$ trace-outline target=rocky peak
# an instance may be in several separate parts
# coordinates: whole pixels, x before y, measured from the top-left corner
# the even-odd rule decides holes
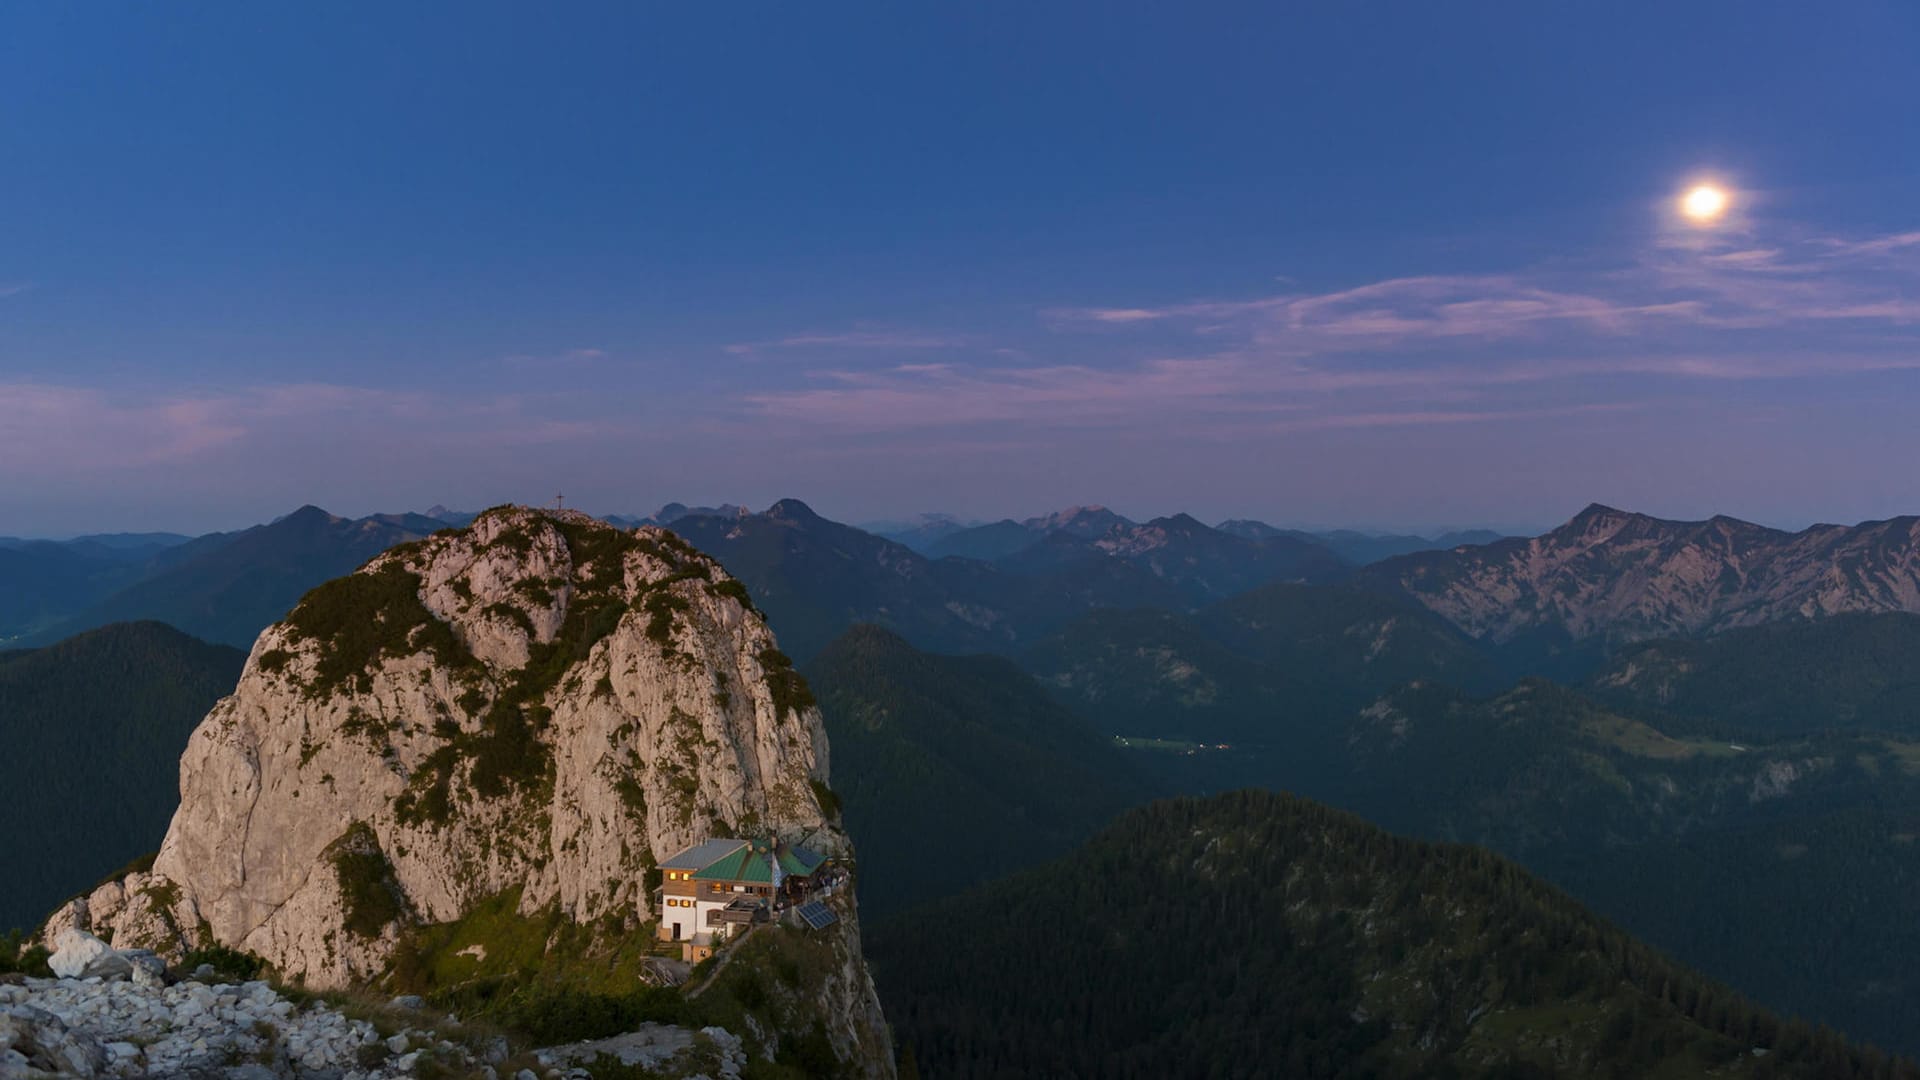
[[[1064,532],[1081,539],[1091,539],[1105,534],[1117,526],[1132,525],[1129,520],[1099,504],[1070,507],[1045,516],[1027,519],[1022,524],[1030,530],[1042,533]]]
[[[1368,568],[1364,576],[1400,589],[1475,636],[1503,642],[1538,631],[1577,640],[1596,638],[1616,643],[1653,637],[1697,634],[1779,620],[1849,612],[1920,611],[1920,531],[1910,518],[1848,527],[1819,526],[1792,534],[1721,515],[1706,521],[1670,521],[1594,504],[1560,527],[1536,538],[1399,557]]]
[[[211,941],[257,953],[286,976],[324,987],[362,983],[381,975],[412,927],[458,920],[484,901],[515,894],[520,914],[559,912],[578,924],[651,918],[650,876],[658,859],[708,836],[771,835],[830,853],[847,851],[847,839],[826,810],[827,742],[813,699],[736,579],[669,531],[651,526],[624,532],[576,511],[496,507],[462,528],[400,546],[308,594],[285,620],[259,635],[238,686],[195,730],[181,764],[182,801],[150,873],[136,873],[72,905],[48,924],[112,931],[114,943],[173,953]],[[866,1010],[840,1027],[885,1040],[851,920],[848,1000]]]

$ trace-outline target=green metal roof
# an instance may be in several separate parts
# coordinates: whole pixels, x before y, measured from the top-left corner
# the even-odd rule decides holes
[[[822,857],[808,849],[795,845],[780,844],[776,850],[783,874],[807,876],[817,870],[823,861]]]
[[[781,843],[771,846],[764,842],[749,844],[742,842],[739,847],[714,860],[694,873],[693,880],[719,880],[772,885],[774,860],[778,860],[781,874],[807,876],[815,872],[823,861],[821,856],[803,847]]]
[[[726,855],[694,873],[693,880],[718,880],[772,884],[772,865],[762,845],[743,845],[739,849]]]

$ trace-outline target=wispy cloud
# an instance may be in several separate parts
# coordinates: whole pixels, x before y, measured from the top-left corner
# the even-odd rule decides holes
[[[609,354],[601,348],[572,348],[550,353],[520,354],[508,355],[500,358],[502,363],[516,367],[540,368],[585,365],[605,360]]]
[[[1656,335],[1676,325],[1748,327],[1843,319],[1913,320],[1920,304],[1910,300],[1920,286],[1920,231],[1862,238],[1811,237],[1774,245],[1753,245],[1749,234],[1663,236],[1630,264],[1582,275],[1563,270],[1520,273],[1397,277],[1330,292],[1284,294],[1243,299],[1185,301],[1168,305],[1054,309],[1045,313],[1057,326],[1180,323],[1213,333],[1236,325],[1257,330],[1269,344],[1325,349],[1429,339],[1507,339],[1565,332]]]
[[[1156,308],[1066,309],[1049,313],[1057,320],[1120,324],[1181,320],[1221,321],[1250,320],[1259,323],[1270,340],[1289,334],[1300,347],[1330,347],[1418,338],[1515,337],[1558,322],[1610,333],[1623,333],[1645,320],[1685,317],[1694,311],[1689,302],[1633,303],[1549,288],[1511,275],[1431,275],[1390,279],[1329,293],[1285,295],[1238,301],[1201,301]]]
[[[0,281],[0,298],[7,298],[24,293],[34,288],[34,283],[17,281]]]
[[[847,431],[926,430],[984,424],[1028,424],[1059,427],[1135,425],[1144,429],[1238,416],[1311,414],[1283,428],[1322,428],[1378,425],[1382,416],[1401,417],[1403,422],[1468,423],[1547,414],[1533,397],[1511,397],[1511,391],[1580,380],[1583,395],[1604,392],[1607,381],[1630,377],[1720,381],[1773,380],[1920,370],[1920,352],[1908,355],[1630,355],[1615,357],[1538,357],[1499,363],[1434,367],[1317,366],[1245,353],[1162,360],[1121,368],[1067,365],[1005,369],[960,365],[902,365],[880,371],[814,372],[815,387],[753,394],[747,403],[764,416]],[[1429,413],[1420,403],[1474,401],[1478,408]],[[1624,406],[1604,401],[1588,403],[1573,412],[1610,411]]]
[[[126,471],[175,466],[302,438],[345,443],[377,440],[384,445],[499,447],[575,442],[613,430],[609,422],[588,417],[542,415],[529,398],[514,395],[462,396],[322,383],[269,384],[238,389],[151,396],[37,382],[0,383],[0,459],[63,471]]]
[[[1059,354],[1087,351],[1078,331],[1100,329],[1099,342],[1121,342],[1100,359],[1052,362],[967,354],[937,363],[826,367],[808,371],[805,385],[753,394],[747,404],[761,415],[847,431],[916,430],[991,425],[1189,425],[1264,415],[1274,430],[1416,424],[1465,424],[1636,407],[1648,380],[1743,381],[1847,377],[1920,370],[1919,336],[1920,232],[1852,239],[1777,237],[1760,244],[1749,231],[1672,243],[1659,236],[1633,258],[1601,268],[1396,277],[1332,291],[1043,311]],[[1126,359],[1125,345],[1146,332],[1147,349],[1184,353]]]
[[[957,348],[973,343],[971,338],[960,335],[902,330],[873,329],[858,329],[849,331],[797,333],[774,339],[730,344],[724,347],[727,352],[737,355],[749,355],[764,351],[786,349],[845,350],[911,350]]]

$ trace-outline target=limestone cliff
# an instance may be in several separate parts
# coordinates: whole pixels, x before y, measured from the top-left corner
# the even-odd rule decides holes
[[[649,912],[648,879],[657,859],[708,835],[779,835],[830,853],[847,853],[847,839],[823,807],[828,748],[817,708],[740,585],[717,564],[661,528],[620,531],[581,514],[502,507],[471,523],[389,551],[353,574],[318,587],[256,641],[237,689],[197,727],[181,763],[181,803],[154,865],[68,906],[50,925],[79,925],[167,953],[209,940],[260,954],[285,976],[324,988],[362,983],[381,975],[411,927],[457,921],[481,902],[517,890],[521,914],[558,911],[577,924]],[[855,931],[843,930],[850,959],[836,993],[847,1016],[828,1019],[843,1048],[886,1045]]]

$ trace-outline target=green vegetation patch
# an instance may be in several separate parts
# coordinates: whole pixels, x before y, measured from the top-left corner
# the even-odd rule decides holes
[[[378,569],[354,573],[325,583],[308,592],[286,620],[290,641],[317,641],[320,654],[313,677],[303,690],[308,698],[321,701],[348,687],[367,693],[371,688],[370,672],[382,658],[429,652],[440,666],[456,670],[476,670],[480,665],[458,641],[451,627],[435,618],[419,599],[420,577],[390,557]]]
[[[678,945],[655,940],[656,924],[625,912],[585,924],[573,922],[553,905],[531,915],[520,912],[521,890],[515,887],[476,904],[460,920],[415,928],[404,937],[384,981],[385,992],[422,994],[437,1007],[458,1013],[466,1022],[502,1027],[534,1045],[548,1045],[603,1037],[633,1030],[644,1021],[689,1026],[719,1025],[750,1039],[752,1030],[779,1031],[781,1051],[771,1062],[764,1046],[752,1047],[752,1077],[783,1079],[836,1075],[841,1069],[818,1016],[824,985],[844,965],[834,936],[765,925],[732,947],[737,950],[709,985],[702,986],[718,965],[703,964],[688,985],[699,992],[690,998],[681,989],[652,987],[643,982],[642,969],[649,956],[678,957]]]
[[[1610,714],[1601,713],[1588,718],[1582,725],[1582,730],[1590,736],[1610,746],[1637,757],[1671,760],[1685,760],[1696,756],[1731,757],[1744,752],[1726,740],[1705,738],[1675,739],[1645,723]]]
[[[400,888],[394,878],[392,868],[371,827],[363,822],[356,822],[327,849],[342,898],[345,929],[363,938],[376,938],[387,928],[407,913]]]
[[[739,580],[730,578],[711,584],[711,591],[717,595],[735,601],[748,611],[757,613],[757,609],[746,586]]]
[[[839,795],[826,783],[816,778],[809,777],[809,783],[816,801],[829,819],[836,819],[841,815],[842,801]]]
[[[212,967],[217,974],[240,981],[256,979],[267,966],[264,959],[254,953],[235,949],[216,943],[210,943],[186,953],[179,965],[179,969],[191,973],[203,965]]]
[[[514,888],[475,904],[460,920],[418,928],[406,937],[397,951],[387,979],[393,991],[419,993],[469,1019],[480,1019],[513,1029],[541,1045],[597,1037],[630,1030],[643,1021],[684,1024],[692,1015],[677,991],[648,988],[641,979],[643,961],[656,950],[651,924],[632,917],[611,916],[592,924],[574,923],[554,905],[532,915],[520,913],[521,889]]]
[[[778,649],[770,647],[761,651],[758,658],[763,669],[778,719],[784,720],[789,713],[813,708],[817,703],[805,679],[794,667],[790,658]]]
[[[0,974],[19,973],[38,978],[52,978],[52,972],[48,966],[49,952],[39,945],[27,946],[25,932],[15,929],[0,936]]]
[[[649,618],[644,632],[649,639],[667,651],[672,649],[672,634],[676,614],[690,610],[690,602],[664,588],[656,587],[646,595],[641,605]]]

